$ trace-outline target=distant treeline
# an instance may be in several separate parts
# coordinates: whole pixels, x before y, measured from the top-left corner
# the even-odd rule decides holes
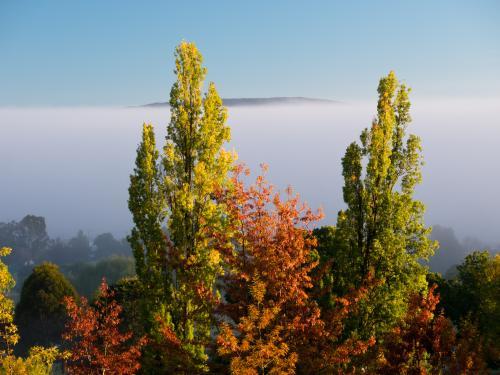
[[[473,237],[467,237],[460,241],[453,229],[440,225],[433,225],[431,239],[438,241],[439,247],[429,261],[429,267],[431,271],[441,273],[444,278],[451,279],[455,277],[457,273],[457,266],[463,262],[466,256],[477,250],[486,250],[493,254],[500,253],[500,244],[493,246]]]
[[[50,262],[60,266],[61,271],[69,278],[81,295],[90,296],[99,287],[102,277],[106,277],[112,283],[125,276],[133,275],[135,272],[131,249],[126,239],[117,239],[110,233],[104,233],[97,236],[92,240],[81,231],[69,240],[53,239],[48,236],[44,217],[31,215],[27,215],[19,222],[13,221],[6,223],[0,223],[0,244],[16,250],[4,259],[16,281],[16,286],[12,294],[17,301],[23,283],[35,266],[45,262]]]
[[[0,222],[0,244],[17,250],[6,258],[6,262],[18,282],[15,292],[19,291],[23,281],[31,271],[34,266],[43,262],[51,262],[60,266],[63,273],[71,279],[78,287],[80,293],[89,296],[97,287],[103,275],[112,281],[116,279],[112,274],[120,274],[116,269],[123,268],[126,275],[134,271],[131,259],[105,259],[111,257],[132,257],[131,247],[126,239],[117,239],[110,233],[103,233],[91,239],[81,231],[68,240],[52,239],[48,235],[44,216],[26,215],[20,222],[13,221],[5,223]],[[463,242],[458,239],[453,229],[440,225],[435,225],[431,234],[431,238],[438,241],[439,246],[436,252],[429,260],[429,267],[431,271],[441,273],[444,278],[453,278],[457,272],[456,267],[463,261],[466,256],[476,250],[487,250],[494,254],[499,250],[473,238],[466,238]],[[96,274],[95,280],[92,284],[92,290],[85,286],[84,275]]]

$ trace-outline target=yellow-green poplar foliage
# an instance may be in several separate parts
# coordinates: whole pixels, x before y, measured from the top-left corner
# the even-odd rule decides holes
[[[147,329],[153,324],[155,311],[164,300],[165,288],[169,278],[166,261],[166,237],[162,230],[162,221],[164,217],[164,202],[160,189],[160,173],[158,167],[159,152],[156,148],[153,126],[149,124],[143,124],[142,140],[137,150],[136,164],[129,188],[129,208],[132,214],[135,225],[128,239],[131,245],[135,259],[137,275],[141,282],[141,292],[147,297],[143,299]]]
[[[227,113],[213,83],[209,84],[208,91],[202,98],[202,88],[207,69],[202,66],[202,56],[194,44],[183,42],[176,49],[176,68],[177,80],[172,87],[170,95],[171,116],[163,160],[165,174],[164,185],[167,207],[169,212],[168,227],[174,249],[171,255],[175,273],[170,292],[172,301],[171,321],[179,338],[183,341],[189,342],[193,340],[205,342],[209,339],[212,320],[213,291],[217,276],[222,274],[221,259],[218,252],[211,245],[207,229],[221,226],[224,213],[223,208],[211,198],[216,187],[228,182],[227,176],[232,164],[233,156],[222,149],[222,145],[230,140],[230,130],[226,123]],[[201,361],[205,361],[204,345],[188,344],[193,355]]]
[[[17,328],[13,321],[14,302],[5,295],[14,287],[15,282],[6,265],[0,259],[0,359],[1,359],[12,354],[13,348],[19,340],[19,336],[17,332]],[[0,249],[0,256],[3,257],[8,255],[12,252],[10,248],[4,247]]]
[[[426,288],[426,270],[421,261],[432,255],[436,246],[429,238],[430,229],[425,227],[423,218],[425,207],[421,202],[413,199],[414,187],[421,182],[421,170],[422,160],[420,139],[413,135],[406,136],[406,129],[411,120],[410,113],[409,89],[398,81],[393,71],[388,76],[381,78],[378,89],[377,117],[373,121],[371,128],[364,130],[361,135],[361,145],[354,143],[349,145],[342,160],[344,183],[343,194],[347,209],[339,213],[335,236],[337,248],[334,253],[336,289],[345,291],[352,287],[357,288],[371,277],[375,278],[377,286],[372,288],[365,302],[361,305],[358,319],[354,326],[363,337],[385,330],[404,314],[408,296]]]
[[[206,94],[201,94],[207,69],[202,66],[202,56],[193,43],[183,42],[175,49],[175,72],[177,79],[171,90],[170,97],[171,116],[161,163],[157,163],[158,156],[155,146],[153,130],[149,125],[144,126],[142,143],[139,147],[134,174],[131,178],[129,206],[134,218],[135,227],[131,236],[131,241],[137,261],[137,271],[143,285],[156,290],[147,293],[154,294],[162,301],[161,308],[156,308],[176,336],[183,351],[189,355],[190,363],[183,362],[184,370],[199,372],[207,370],[207,359],[206,346],[210,340],[210,330],[213,325],[213,311],[219,297],[215,287],[216,280],[223,270],[219,253],[213,247],[209,233],[224,227],[224,207],[213,199],[215,189],[228,183],[227,175],[236,156],[223,150],[222,145],[230,140],[230,130],[226,123],[227,113],[213,83],[209,84]],[[166,227],[166,235],[161,232],[162,226]]]
[[[48,375],[52,374],[53,363],[58,359],[62,358],[64,359],[68,357],[68,353],[63,353],[62,357],[60,352],[56,347],[46,348],[35,346],[30,348],[28,357],[24,359],[10,355],[4,358],[0,364],[0,374],[4,375]]]

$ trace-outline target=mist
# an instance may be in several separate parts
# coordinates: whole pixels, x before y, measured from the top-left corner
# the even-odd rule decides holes
[[[45,216],[50,236],[68,238],[81,229],[90,236],[109,231],[119,237],[126,236],[131,226],[131,219],[127,206],[129,176],[133,169],[136,149],[140,139],[142,122],[154,123],[158,143],[162,144],[169,119],[169,108],[103,108],[0,108],[0,222],[19,220],[26,214]],[[500,200],[498,196],[500,177],[498,163],[500,159],[500,99],[414,99],[412,109],[413,122],[408,131],[422,137],[424,159],[423,182],[417,189],[415,196],[427,205],[426,222],[453,228],[459,238],[474,237],[494,246],[500,243]],[[358,139],[362,129],[370,125],[376,109],[376,102],[359,103],[236,107],[229,108],[229,124],[232,129],[232,141],[226,148],[237,150],[240,161],[245,163],[255,172],[262,161],[269,165],[268,179],[279,189],[290,185],[314,208],[322,207],[326,217],[320,224],[335,224],[337,210],[343,208],[342,193],[341,159],[348,144]]]

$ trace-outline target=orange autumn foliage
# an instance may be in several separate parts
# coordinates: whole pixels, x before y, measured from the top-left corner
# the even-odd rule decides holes
[[[469,321],[465,320],[460,324],[460,328],[458,334],[458,339],[455,345],[454,352],[454,357],[452,361],[449,365],[449,373],[452,374],[466,375],[471,374],[488,374],[488,371],[483,348],[483,340],[477,327],[477,326]]]
[[[460,337],[457,339],[457,333],[451,321],[441,313],[436,313],[436,307],[439,302],[439,295],[435,294],[436,284],[423,296],[418,294],[411,297],[406,316],[401,323],[385,336],[378,348],[376,363],[376,372],[380,374],[413,374],[417,375],[432,374],[482,374],[487,373],[481,354],[481,344],[477,338],[477,333],[471,325],[467,324],[460,331]]]
[[[293,374],[300,368],[306,368],[309,373],[336,364],[349,361],[350,356],[358,352],[364,352],[370,343],[363,343],[356,340],[342,342],[338,341],[343,321],[355,299],[345,299],[342,307],[326,316],[327,321],[323,320],[317,302],[309,295],[312,288],[311,272],[318,264],[312,257],[317,240],[311,235],[310,226],[322,217],[321,212],[315,213],[288,188],[286,199],[282,199],[279,193],[274,192],[263,176],[258,177],[255,184],[246,189],[241,178],[242,174],[249,174],[248,170],[239,165],[232,180],[232,189],[218,192],[218,199],[226,204],[230,225],[226,232],[213,234],[229,268],[224,279],[224,301],[219,312],[225,316],[217,341],[219,355],[229,357],[232,374]]]
[[[261,373],[278,374],[294,374],[297,360],[297,353],[292,351],[285,337],[285,328],[279,321],[279,315],[281,311],[278,307],[268,307],[264,306],[265,283],[255,280],[251,292],[254,301],[248,308],[248,315],[241,318],[237,327],[241,336],[237,338],[233,332],[233,328],[227,323],[222,324],[220,334],[218,338],[219,354],[231,356],[230,369],[232,374],[257,374]]]
[[[124,332],[120,330],[122,308],[113,298],[113,293],[103,279],[101,284],[99,296],[93,305],[89,305],[85,298],[81,298],[79,305],[72,297],[66,297],[64,301],[69,318],[63,338],[67,345],[71,355],[66,368],[67,374],[91,374],[130,375],[137,373],[140,367],[139,361],[141,354],[141,347],[145,344],[146,338],[142,338],[135,343],[131,342],[133,332]]]
[[[191,355],[185,348],[182,342],[165,318],[158,314],[155,318],[155,328],[154,332],[149,338],[142,361],[144,368],[164,373],[183,374],[196,374],[200,373],[192,359]],[[162,353],[163,355],[159,356],[155,353]],[[142,373],[149,373],[147,369]],[[160,369],[169,369],[167,370],[158,370]]]

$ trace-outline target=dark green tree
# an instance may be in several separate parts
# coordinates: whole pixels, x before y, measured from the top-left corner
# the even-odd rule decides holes
[[[447,280],[433,276],[433,281],[436,280],[442,297],[440,305],[457,326],[461,326],[468,321],[473,324],[477,325],[479,331],[484,340],[485,352],[489,365],[498,368],[500,365],[500,255],[493,255],[486,251],[476,251],[467,256],[461,264],[457,267],[458,273],[454,279]]]
[[[22,288],[20,301],[16,307],[15,314],[15,320],[20,332],[21,340],[17,349],[24,354],[31,347],[35,345],[40,346],[49,346],[59,343],[62,331],[64,327],[66,316],[65,309],[62,304],[63,298],[67,296],[73,297],[77,296],[75,290],[71,284],[59,270],[56,265],[49,263],[43,263],[33,269],[32,273],[25,281]]]
[[[342,295],[344,291],[342,290],[335,290],[336,285],[334,275],[331,271],[334,267],[334,263],[337,257],[335,251],[339,247],[336,245],[335,226],[325,226],[316,228],[311,232],[318,242],[315,250],[312,255],[313,258],[317,258],[319,266],[312,270],[312,274],[314,282],[314,293],[320,306],[325,309],[333,308],[335,305],[334,299],[331,298],[333,294],[338,295]]]
[[[119,280],[110,286],[110,290],[111,290],[117,303],[123,308],[122,313],[122,325],[124,330],[132,332],[137,340],[145,335],[143,320],[143,310],[141,305],[143,302],[143,293],[141,284],[137,277],[126,277]]]

